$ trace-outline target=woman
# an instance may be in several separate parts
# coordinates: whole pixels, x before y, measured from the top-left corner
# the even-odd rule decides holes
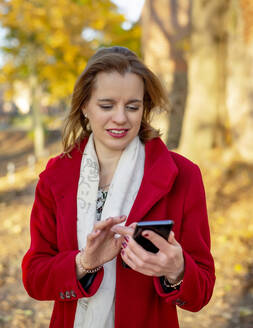
[[[31,245],[22,262],[24,285],[29,295],[39,300],[55,300],[50,327],[97,327],[101,328],[148,327],[178,327],[176,306],[192,311],[199,311],[210,299],[215,281],[213,260],[210,251],[210,241],[204,190],[200,172],[197,166],[178,154],[169,151],[160,139],[159,133],[149,125],[151,114],[155,108],[166,109],[167,102],[166,93],[157,78],[138,58],[133,52],[124,47],[101,48],[90,60],[74,88],[71,110],[67,119],[63,137],[64,151],[62,155],[50,160],[45,171],[41,173],[36,190],[35,200],[31,216]],[[159,252],[155,254],[146,251],[132,239],[135,222],[149,220],[161,220],[172,219],[175,223],[168,241],[151,231],[144,231],[143,235],[159,248]]]

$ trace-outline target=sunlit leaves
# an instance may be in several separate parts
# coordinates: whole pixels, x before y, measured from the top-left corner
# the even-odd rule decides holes
[[[0,0],[1,25],[7,29],[6,40],[3,50],[6,55],[6,63],[3,69],[6,82],[17,79],[25,79],[30,75],[36,76],[38,82],[44,86],[44,92],[48,93],[52,102],[69,97],[72,91],[75,80],[84,68],[88,59],[101,44],[109,46],[114,44],[125,45],[139,52],[140,31],[138,26],[126,32],[122,27],[124,16],[118,13],[116,5],[107,0],[100,1],[88,0],[12,0],[8,1]],[[87,35],[87,31],[93,31],[92,35]]]

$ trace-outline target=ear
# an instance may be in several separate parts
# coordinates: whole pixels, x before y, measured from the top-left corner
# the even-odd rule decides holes
[[[88,118],[87,113],[87,111],[85,107],[83,107],[82,110],[82,112],[85,118]]]

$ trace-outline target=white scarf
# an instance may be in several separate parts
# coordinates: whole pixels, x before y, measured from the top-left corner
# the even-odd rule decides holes
[[[107,197],[102,211],[101,220],[111,217],[124,215],[128,216],[136,197],[142,181],[144,171],[145,153],[144,145],[140,141],[137,135],[123,152],[121,156],[108,191]],[[85,248],[87,235],[91,232],[96,221],[96,204],[99,182],[99,166],[94,146],[93,134],[91,134],[83,154],[82,158],[77,196],[77,231],[78,245],[79,249]],[[91,297],[85,297],[78,300],[74,324],[74,328],[114,328],[114,302],[116,278],[116,259],[113,260],[104,264],[104,275],[103,280],[96,294]]]

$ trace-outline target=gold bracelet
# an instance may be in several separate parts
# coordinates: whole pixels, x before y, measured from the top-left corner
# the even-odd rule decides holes
[[[103,266],[101,265],[93,269],[87,269],[83,268],[83,272],[86,273],[95,273],[99,271],[101,269],[102,269]]]
[[[180,286],[182,284],[183,280],[182,278],[179,282],[173,284],[169,282],[169,281],[165,276],[164,278],[164,285],[169,288],[173,288],[176,289],[176,287]]]
[[[79,269],[82,273],[95,273],[99,271],[103,266],[104,265],[101,265],[93,269],[88,269],[84,268],[84,267],[81,261],[81,253],[80,251],[77,255],[76,260],[77,265]]]

